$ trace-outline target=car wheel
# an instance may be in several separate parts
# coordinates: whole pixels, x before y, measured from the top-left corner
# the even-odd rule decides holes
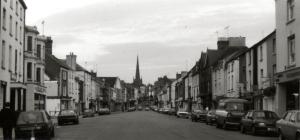
[[[285,140],[285,139],[281,131],[279,129],[278,133],[279,135],[278,139],[279,137],[279,140]]]
[[[241,133],[245,133],[245,129],[243,125],[241,125],[240,130]]]
[[[253,126],[252,125],[251,131],[252,135],[256,135],[257,131],[256,133],[256,128]]]
[[[300,140],[300,134],[296,134],[296,140]]]

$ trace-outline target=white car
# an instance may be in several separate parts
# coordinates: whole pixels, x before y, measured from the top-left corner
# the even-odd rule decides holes
[[[176,114],[177,117],[180,118],[189,118],[190,117],[190,113],[185,110],[178,110]]]

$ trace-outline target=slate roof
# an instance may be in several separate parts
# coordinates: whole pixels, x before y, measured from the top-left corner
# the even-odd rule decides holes
[[[114,86],[116,82],[118,77],[97,77],[97,81],[98,80],[102,81],[105,80],[105,86],[114,87]]]
[[[51,59],[52,60],[58,65],[67,69],[71,70],[71,67],[70,67],[65,63],[62,61],[60,61],[62,60],[55,57],[55,56],[50,54],[46,54],[46,57],[50,59],[49,60]],[[47,61],[47,60],[48,59],[44,60]]]

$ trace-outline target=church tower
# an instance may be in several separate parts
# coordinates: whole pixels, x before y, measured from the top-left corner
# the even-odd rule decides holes
[[[135,87],[139,87],[143,85],[143,83],[140,75],[139,62],[139,58],[137,55],[137,58],[136,71],[135,78],[133,80],[133,84]]]

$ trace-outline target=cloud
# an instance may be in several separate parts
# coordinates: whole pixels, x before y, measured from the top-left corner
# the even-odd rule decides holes
[[[191,67],[200,56],[201,51],[205,51],[207,47],[216,49],[217,31],[219,36],[226,36],[227,34],[223,27],[230,25],[230,29],[227,33],[231,36],[243,36],[247,37],[247,44],[250,46],[262,38],[274,29],[275,20],[274,11],[275,6],[273,1],[267,0],[253,0],[249,1],[231,0],[140,0],[90,0],[84,3],[80,0],[32,0],[28,2],[29,7],[28,22],[32,24],[39,24],[42,19],[46,21],[45,30],[46,34],[51,35],[54,39],[55,46],[54,53],[60,57],[63,57],[71,51],[78,55],[78,61],[82,64],[88,62],[87,66],[91,69],[97,64],[100,73],[106,75],[114,75],[122,77],[126,80],[131,80],[134,73],[136,54],[139,54],[143,61],[142,66],[146,81],[151,82],[163,74],[174,74],[178,71],[184,70]]]

